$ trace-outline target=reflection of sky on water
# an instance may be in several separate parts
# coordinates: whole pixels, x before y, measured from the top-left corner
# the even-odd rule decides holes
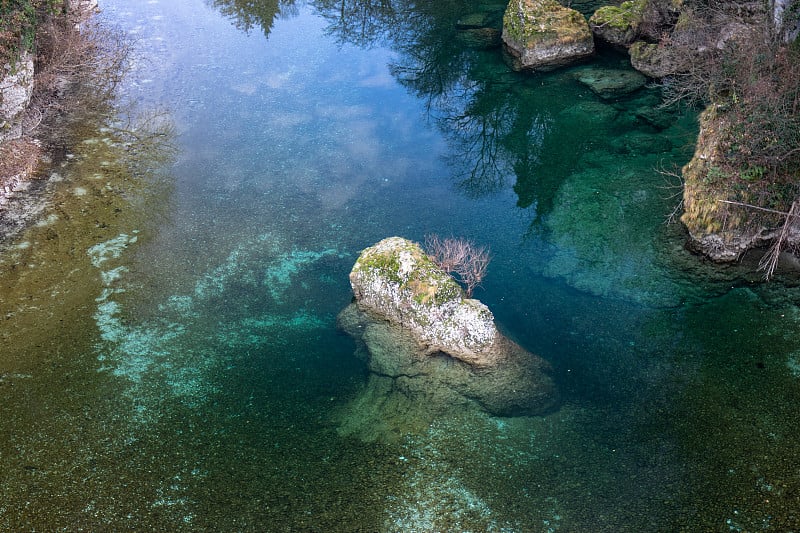
[[[785,525],[786,509],[765,506],[761,487],[792,487],[797,389],[796,309],[781,289],[736,289],[720,299],[736,276],[724,272],[718,280],[681,249],[681,235],[660,223],[672,207],[662,193],[658,164],[685,162],[692,117],[676,117],[660,131],[641,120],[658,103],[650,90],[616,102],[600,101],[567,70],[549,75],[520,75],[507,70],[498,50],[465,48],[454,36],[454,23],[470,7],[450,2],[410,9],[402,4],[337,3],[287,4],[281,17],[270,3],[115,1],[106,6],[106,16],[138,37],[144,58],[137,63],[126,95],[167,107],[178,125],[179,152],[167,212],[147,231],[127,227],[84,247],[80,254],[97,286],[87,308],[70,311],[90,323],[83,360],[56,339],[51,353],[90,365],[72,372],[116,400],[113,411],[99,411],[90,386],[70,425],[97,437],[71,449],[56,436],[12,421],[11,437],[31,450],[0,482],[14,500],[0,510],[0,526],[25,524],[23,500],[34,502],[43,531],[78,523],[100,530],[128,515],[143,529],[332,531],[459,530],[465,531],[674,530],[689,524],[734,524],[750,530],[768,515]],[[565,403],[548,417],[497,419],[482,415],[435,422],[426,432],[393,444],[367,444],[338,437],[336,415],[361,389],[366,377],[351,340],[336,332],[335,316],[352,298],[346,277],[360,249],[393,234],[421,240],[430,232],[467,237],[493,249],[489,276],[475,295],[490,306],[504,332],[553,364]],[[62,387],[43,383],[41,393],[36,372],[17,372],[16,386],[45,406],[67,406]],[[24,491],[34,474],[50,478],[70,463],[88,484],[74,502],[70,473],[49,483],[48,499],[30,500]],[[754,447],[770,452],[764,462],[751,462]],[[620,57],[609,55],[598,62],[619,68]],[[769,497],[783,506],[788,500],[773,490]]]

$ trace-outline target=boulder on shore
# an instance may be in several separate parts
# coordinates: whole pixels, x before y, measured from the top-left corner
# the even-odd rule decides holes
[[[549,70],[575,62],[590,56],[594,53],[594,42],[592,32],[585,18],[576,10],[564,7],[554,0],[510,0],[503,19],[502,39],[519,69]]]
[[[392,236],[363,251],[349,275],[356,300],[339,314],[338,326],[356,340],[358,355],[364,359],[370,372],[365,389],[344,409],[340,426],[341,433],[357,435],[365,440],[386,439],[423,429],[436,417],[476,408],[497,416],[531,415],[544,413],[555,405],[558,397],[546,363],[497,331],[491,311],[478,300],[467,299],[458,283],[430,259],[416,242]]]
[[[717,262],[736,262],[749,250],[771,244],[781,231],[785,217],[777,214],[750,209],[736,202],[741,200],[729,185],[733,180],[727,173],[726,156],[721,146],[724,140],[731,137],[734,125],[723,106],[712,104],[700,115],[700,129],[694,157],[681,169],[684,182],[683,200],[684,210],[681,220],[689,232],[688,248]],[[788,229],[787,247],[794,248],[800,247],[800,224],[794,222]],[[753,203],[745,198],[744,203]]]

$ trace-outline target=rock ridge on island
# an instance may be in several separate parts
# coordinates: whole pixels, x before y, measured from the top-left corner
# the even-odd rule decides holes
[[[425,254],[420,245],[404,238],[390,237],[362,251],[349,276],[355,299],[338,316],[338,326],[356,340],[358,356],[365,360],[370,373],[364,390],[343,410],[340,427],[341,433],[357,435],[365,440],[384,439],[425,428],[434,418],[476,408],[497,416],[534,415],[547,412],[557,404],[558,397],[547,362],[527,351],[498,331],[490,309],[478,300],[467,298],[458,283]]]

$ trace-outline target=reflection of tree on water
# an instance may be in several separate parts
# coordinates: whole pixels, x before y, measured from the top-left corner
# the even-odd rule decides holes
[[[297,14],[297,9],[294,0],[207,0],[207,4],[216,9],[225,16],[233,20],[237,28],[248,33],[255,27],[261,27],[265,35],[269,36],[276,17],[289,17]]]
[[[398,52],[397,59],[389,65],[392,75],[415,95],[424,100],[429,114],[446,136],[451,148],[448,162],[456,169],[458,186],[470,197],[479,197],[502,190],[513,176],[520,207],[536,207],[538,218],[551,207],[555,188],[547,185],[554,183],[555,175],[543,180],[539,175],[545,159],[554,159],[542,152],[548,145],[547,138],[558,125],[545,109],[545,100],[519,90],[525,81],[502,62],[499,37],[504,6],[493,5],[481,6],[459,1],[429,3],[422,6],[397,2],[362,0],[319,0],[314,5],[329,22],[328,31],[337,36],[339,41],[363,46],[384,45]],[[486,27],[474,26],[464,20],[484,21]],[[561,158],[561,146],[555,146],[558,154]]]
[[[342,44],[349,43],[360,47],[385,46],[395,51],[398,57],[389,65],[391,74],[406,88],[425,102],[428,113],[448,139],[451,148],[448,161],[456,171],[458,185],[468,196],[479,197],[499,191],[513,178],[520,208],[535,207],[538,218],[550,210],[558,181],[565,175],[552,169],[563,169],[574,162],[575,157],[564,157],[564,143],[574,132],[567,132],[550,114],[551,96],[538,94],[538,88],[526,87],[531,77],[514,73],[502,62],[499,36],[504,8],[503,4],[480,5],[460,0],[441,1],[417,4],[401,0],[314,0],[313,7],[329,23],[325,31]],[[235,20],[238,27],[246,31],[259,24],[267,35],[276,17],[296,12],[295,0],[207,0],[211,5]],[[541,171],[546,162],[549,170],[546,176]]]
[[[367,0],[360,1],[344,0],[319,0],[313,4],[320,12],[321,16],[327,20],[329,24],[326,31],[329,35],[333,35],[340,44],[349,43],[361,47],[368,48],[387,39],[393,26],[392,21],[397,19],[400,15],[389,0],[380,0],[375,1]]]

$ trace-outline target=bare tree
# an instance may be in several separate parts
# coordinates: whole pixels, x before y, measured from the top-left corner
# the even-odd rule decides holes
[[[429,254],[436,264],[448,273],[455,272],[457,266],[465,261],[468,253],[468,244],[466,240],[452,238],[442,239],[437,235],[427,235],[425,242],[425,247]]]
[[[466,288],[467,297],[471,297],[474,289],[480,284],[486,273],[490,258],[489,252],[486,248],[480,247],[476,248],[470,243],[468,243],[468,253],[465,261],[458,265],[457,264],[456,273]]]
[[[427,235],[425,242],[425,247],[432,260],[446,272],[455,274],[459,280],[465,287],[467,297],[471,297],[475,287],[479,286],[486,274],[490,258],[489,250],[484,247],[478,247],[473,243],[464,239],[449,238],[443,239],[436,235]]]

